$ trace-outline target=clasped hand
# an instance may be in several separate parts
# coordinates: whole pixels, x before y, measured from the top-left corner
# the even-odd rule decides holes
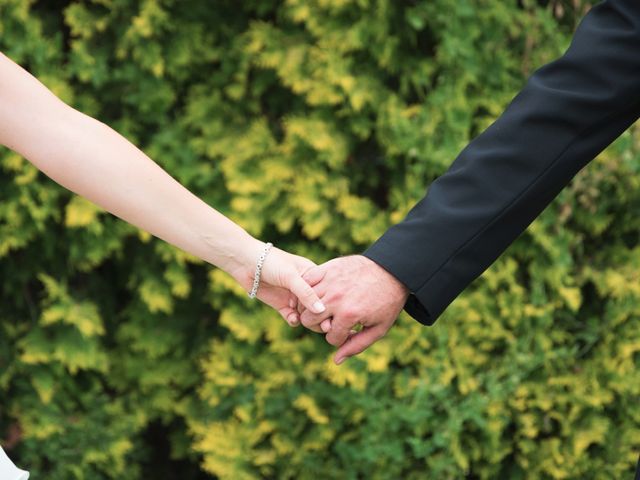
[[[291,326],[301,325],[313,331],[325,334],[326,341],[337,348],[333,361],[338,365],[351,356],[359,354],[385,335],[394,323],[406,302],[409,293],[406,287],[387,271],[367,257],[356,255],[337,258],[318,266],[306,259],[276,249],[266,259],[263,272],[263,283],[258,293],[258,298],[276,309]],[[362,326],[361,331],[354,330],[358,325]]]

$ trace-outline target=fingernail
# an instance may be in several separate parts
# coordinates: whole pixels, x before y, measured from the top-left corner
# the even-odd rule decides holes
[[[340,365],[342,363],[346,360],[346,357],[342,357],[340,358],[335,360],[336,365]]]
[[[328,333],[331,328],[331,327],[330,323],[324,322],[321,324],[321,328],[324,333]]]
[[[318,301],[314,303],[313,306],[314,313],[321,313],[325,311],[326,309],[325,305],[320,301]]]

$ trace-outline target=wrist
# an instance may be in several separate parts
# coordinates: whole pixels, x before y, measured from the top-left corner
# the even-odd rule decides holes
[[[245,288],[249,286],[252,282],[255,268],[255,264],[265,244],[253,237],[244,230],[240,229],[238,231],[228,232],[224,235],[209,236],[205,237],[205,241],[216,258],[210,262],[229,274]]]
[[[257,261],[260,254],[265,248],[265,243],[248,235],[248,238],[243,239],[235,245],[235,255],[231,256],[227,268],[224,269],[237,280],[245,289],[249,289],[253,281]]]
[[[365,256],[360,256],[369,266],[369,267],[380,280],[389,290],[390,295],[394,298],[398,299],[399,302],[406,303],[410,293],[409,289],[391,273],[379,264]]]

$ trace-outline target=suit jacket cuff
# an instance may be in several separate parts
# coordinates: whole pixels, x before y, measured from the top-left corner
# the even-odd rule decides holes
[[[395,251],[390,245],[385,245],[384,239],[380,239],[366,250],[363,255],[375,262],[391,274],[408,288],[410,293],[404,308],[409,315],[419,322],[425,325],[431,326],[446,307],[455,297],[455,294],[445,303],[436,301],[437,296],[434,296],[426,286],[418,289],[408,276],[402,274],[403,270],[401,263],[406,260],[406,256],[404,256]]]

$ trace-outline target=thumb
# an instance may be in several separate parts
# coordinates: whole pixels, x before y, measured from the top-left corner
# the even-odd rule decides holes
[[[302,277],[306,283],[308,283],[312,287],[314,287],[320,283],[324,278],[327,272],[327,269],[325,265],[318,266],[314,266],[308,269],[303,273]]]
[[[289,282],[289,289],[308,310],[314,313],[320,313],[325,312],[326,308],[318,296],[310,285],[297,273],[293,273]]]
[[[338,366],[348,358],[362,352],[385,335],[385,327],[382,325],[376,325],[372,327],[366,327],[362,330],[350,336],[338,349],[334,357],[334,361]]]

